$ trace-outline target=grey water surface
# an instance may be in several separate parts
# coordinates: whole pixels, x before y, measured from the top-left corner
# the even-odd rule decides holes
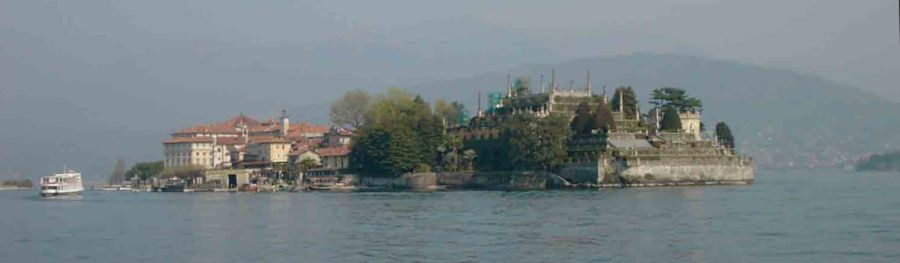
[[[0,262],[425,262],[603,262],[608,261],[679,262],[900,262],[900,174],[835,171],[759,171],[754,186],[726,186],[508,192],[478,191],[332,193],[320,192],[292,193],[144,193],[88,191],[81,198],[48,200],[37,197],[36,191],[0,191]]]

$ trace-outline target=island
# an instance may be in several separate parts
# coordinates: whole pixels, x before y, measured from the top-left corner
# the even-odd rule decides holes
[[[586,84],[581,88],[559,89],[553,71],[549,85],[532,89],[528,78],[508,79],[505,93],[489,93],[487,108],[479,106],[474,117],[468,118],[459,109],[445,110],[439,105],[449,105],[437,100],[435,110],[429,110],[426,102],[419,97],[395,89],[381,96],[366,115],[366,121],[357,131],[352,151],[350,169],[361,178],[360,185],[406,188],[443,188],[534,189],[586,187],[672,186],[722,184],[751,184],[754,179],[754,164],[752,158],[737,154],[730,128],[723,122],[716,124],[714,135],[710,135],[701,119],[702,101],[689,95],[682,89],[665,87],[653,90],[650,102],[653,106],[647,113],[641,112],[633,87],[619,86],[610,97],[605,89],[599,94],[594,93],[588,72]]]
[[[135,189],[164,192],[207,191],[353,190],[370,189],[500,189],[504,190],[738,184],[751,184],[754,179],[754,159],[737,153],[733,134],[725,122],[718,122],[710,132],[702,118],[703,102],[680,88],[663,87],[652,90],[649,100],[650,110],[642,111],[633,87],[621,86],[608,93],[605,87],[598,91],[594,90],[588,71],[584,86],[565,89],[558,87],[554,69],[548,84],[541,78],[536,89],[530,77],[507,78],[505,90],[478,95],[478,102],[473,113],[462,102],[439,99],[429,102],[419,95],[395,87],[377,95],[361,90],[348,91],[331,105],[331,126],[305,122],[292,124],[285,111],[279,116],[259,121],[241,113],[222,122],[196,125],[176,132],[163,143],[163,161],[137,163],[123,178]],[[118,167],[115,174],[124,174]]]
[[[900,172],[900,151],[896,151],[880,154],[875,154],[868,157],[862,159],[856,163],[855,168],[858,171],[871,171],[894,172]]]
[[[5,180],[1,183],[0,184],[0,190],[18,190],[31,189],[35,186],[34,185],[32,181],[28,179],[21,179],[17,180]]]

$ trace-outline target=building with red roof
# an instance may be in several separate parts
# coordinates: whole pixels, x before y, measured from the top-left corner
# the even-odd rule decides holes
[[[349,144],[352,132],[348,130],[305,122],[291,126],[288,119],[283,112],[280,122],[273,118],[262,121],[241,114],[230,118],[222,122],[198,125],[175,132],[170,139],[163,142],[164,147],[165,167],[169,168],[190,166],[210,169],[249,166],[271,167],[271,164],[288,162],[292,164],[302,161],[301,157],[314,159],[325,169],[342,169],[349,166]]]
[[[316,151],[320,158],[321,162],[322,168],[331,169],[345,169],[349,167],[349,160],[350,148],[347,146],[338,146],[340,147],[321,148]]]

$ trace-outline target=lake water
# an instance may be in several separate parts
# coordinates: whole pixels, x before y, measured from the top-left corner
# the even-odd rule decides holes
[[[382,262],[415,261],[440,262],[586,262],[623,261],[656,262],[900,262],[900,174],[832,171],[759,171],[754,186],[728,186],[510,192],[484,191],[340,193],[313,192],[301,193],[166,193],[86,192],[80,199],[48,200],[36,197],[36,191],[0,191],[0,262]]]

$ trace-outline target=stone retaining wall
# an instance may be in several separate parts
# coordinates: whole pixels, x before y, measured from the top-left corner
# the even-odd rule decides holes
[[[728,184],[748,184],[753,182],[754,178],[754,168],[752,162],[746,165],[724,164],[680,164],[676,165],[654,164],[647,164],[635,166],[627,166],[620,162],[616,162],[616,178],[605,178],[601,182],[601,184],[611,183],[626,186],[650,186],[683,185]]]
[[[612,160],[608,159],[592,162],[569,164],[560,171],[559,175],[567,181],[580,187],[623,186],[654,186],[687,185],[730,184],[751,184],[754,179],[754,168],[752,160],[745,158],[709,158],[701,160],[690,159],[669,159],[660,161]]]
[[[365,177],[360,180],[361,186],[391,189],[438,189],[442,188],[463,189],[485,189],[508,190],[534,190],[563,187],[567,183],[554,174],[545,172],[512,171],[514,172],[468,172],[446,173],[410,173],[397,177]]]
[[[409,173],[396,177],[360,177],[360,184],[364,186],[392,189],[430,189],[438,186],[436,173]]]
[[[529,190],[538,190],[571,187],[608,187],[653,186],[707,185],[726,184],[751,184],[754,179],[754,163],[714,162],[695,164],[672,164],[654,163],[629,166],[625,161],[601,161],[568,165],[557,174],[546,172],[516,171],[492,172],[421,173],[405,174],[399,177],[364,177],[360,182],[363,186],[392,189],[438,189],[442,188],[459,189]]]

